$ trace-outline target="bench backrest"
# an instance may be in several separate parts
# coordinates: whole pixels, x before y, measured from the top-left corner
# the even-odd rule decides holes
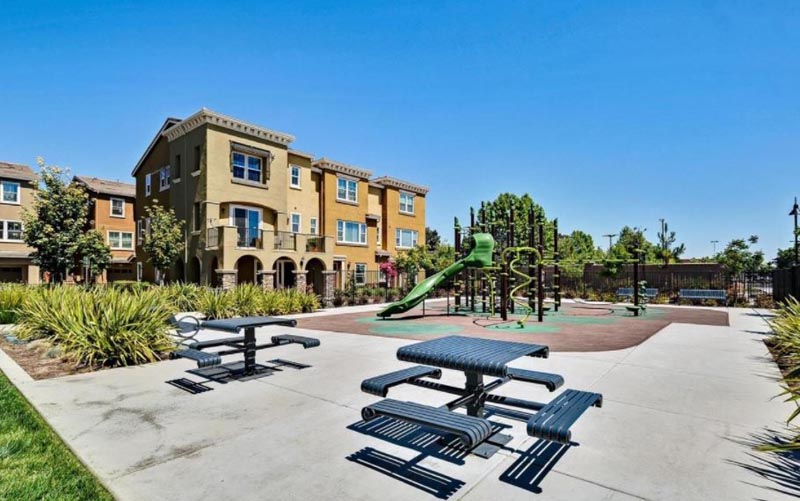
[[[691,299],[717,299],[724,300],[727,298],[727,294],[725,290],[701,289],[681,289],[679,293],[680,297]]]
[[[619,296],[633,296],[633,288],[619,288],[616,294]],[[658,294],[659,288],[645,288],[645,295],[648,297],[656,297]]]

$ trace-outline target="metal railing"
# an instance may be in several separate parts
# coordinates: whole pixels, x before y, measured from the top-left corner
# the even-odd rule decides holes
[[[274,232],[274,243],[273,248],[276,250],[288,250],[292,251],[297,250],[297,243],[296,234],[291,232]]]
[[[237,227],[237,241],[236,246],[239,248],[263,249],[263,242],[262,233],[259,228],[255,228]]]
[[[318,252],[322,253],[326,252],[326,239],[324,236],[310,235],[306,235],[306,241],[305,248],[306,252]]]

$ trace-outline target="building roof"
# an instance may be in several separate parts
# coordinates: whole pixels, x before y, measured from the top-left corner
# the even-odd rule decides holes
[[[290,148],[289,151],[288,149],[289,154],[294,155],[312,160],[313,160],[314,156],[313,154]]]
[[[75,176],[73,180],[86,186],[89,191],[102,194],[132,198],[136,197],[135,185],[131,183],[127,183],[86,176]]]
[[[228,116],[213,111],[203,107],[201,110],[171,127],[162,133],[168,140],[172,141],[193,130],[203,125],[208,124],[213,125],[272,142],[287,146],[295,139],[293,135],[265,128]]]
[[[36,181],[36,176],[30,167],[26,165],[0,161],[0,178],[28,181]]]
[[[312,165],[324,170],[328,170],[351,176],[365,179],[369,179],[372,175],[371,171],[354,166],[334,161],[324,157],[313,162]]]
[[[383,176],[370,180],[381,185],[400,189],[423,195],[428,194],[429,188],[424,186],[415,184],[395,178],[388,176]]]
[[[132,171],[132,176],[135,176],[144,161],[149,155],[164,132],[170,128],[181,122],[181,119],[172,117],[168,117],[164,122],[157,133],[152,140]]]

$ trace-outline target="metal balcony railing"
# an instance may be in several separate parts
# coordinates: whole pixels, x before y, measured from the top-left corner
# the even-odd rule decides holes
[[[324,236],[312,235],[307,235],[305,248],[306,252],[317,252],[322,253],[326,252],[326,239]]]
[[[283,250],[292,251],[297,250],[297,243],[296,234],[291,232],[274,232],[274,250]]]
[[[262,231],[258,228],[237,227],[237,247],[242,248],[263,249],[263,240],[261,236]]]

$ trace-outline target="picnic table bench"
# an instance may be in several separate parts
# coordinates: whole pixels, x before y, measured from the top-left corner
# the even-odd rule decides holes
[[[495,431],[485,416],[486,409],[502,409],[510,418],[528,421],[527,434],[538,438],[563,443],[570,443],[571,437],[570,427],[590,406],[602,406],[602,394],[568,389],[549,403],[540,403],[493,393],[499,387],[514,380],[543,386],[553,392],[565,383],[560,375],[510,367],[508,363],[522,357],[547,358],[550,349],[543,345],[457,336],[450,336],[401,347],[397,352],[398,360],[420,364],[365,380],[361,384],[362,391],[384,397],[393,386],[408,384],[459,396],[455,400],[438,407],[388,398],[362,408],[362,418],[367,421],[383,416],[414,424],[456,436],[464,448],[479,456],[489,457],[512,438]],[[434,381],[441,378],[443,368],[465,373],[466,381],[464,388],[444,384]],[[538,412],[532,414],[486,404],[496,404]],[[483,376],[491,376],[499,378],[484,384]],[[452,412],[461,407],[466,407],[466,414]]]
[[[679,297],[683,299],[696,299],[700,300],[709,299],[724,301],[727,299],[727,293],[725,290],[713,289],[680,289],[679,293]]]
[[[291,327],[296,326],[296,320],[283,318],[257,316],[205,321],[194,319],[190,321],[183,319],[173,322],[178,333],[191,333],[191,336],[180,336],[184,341],[185,348],[171,353],[171,358],[186,358],[196,362],[198,369],[220,367],[228,372],[231,379],[243,380],[280,370],[279,366],[287,365],[302,368],[307,366],[280,359],[272,360],[273,366],[267,366],[256,363],[256,351],[291,344],[299,344],[306,349],[320,346],[319,339],[289,334],[273,335],[269,343],[257,344],[255,332],[255,328],[272,325]],[[194,341],[197,332],[205,329],[240,334],[243,330],[243,335],[202,341]],[[228,368],[222,361],[222,356],[243,353],[243,363],[232,364]],[[230,349],[213,352],[203,351],[207,348],[226,347]]]

